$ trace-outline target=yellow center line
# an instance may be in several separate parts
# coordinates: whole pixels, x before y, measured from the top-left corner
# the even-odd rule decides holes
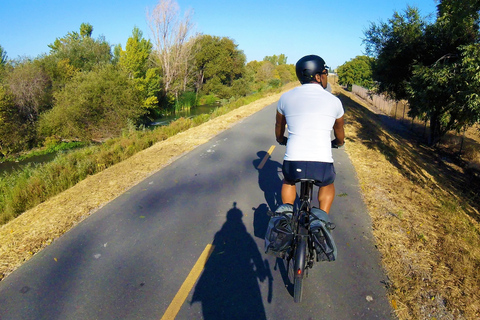
[[[212,244],[208,244],[197,261],[182,285],[167,309],[161,320],[173,320],[176,316],[180,310],[189,293],[193,287],[198,278],[202,272],[207,261],[214,249],[214,247]]]
[[[262,169],[266,162],[273,152],[274,148],[275,150],[275,145],[272,145],[265,156],[262,161],[257,168],[258,170]]]

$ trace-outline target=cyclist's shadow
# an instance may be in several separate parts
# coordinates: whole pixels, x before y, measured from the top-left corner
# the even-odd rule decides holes
[[[275,211],[277,207],[281,204],[281,196],[282,180],[279,175],[282,170],[282,164],[276,161],[272,161],[269,156],[265,159],[267,152],[263,151],[259,151],[257,153],[258,159],[253,160],[253,165],[258,171],[258,182],[260,189],[264,192],[264,196],[268,206],[270,210]]]
[[[280,163],[271,160],[266,151],[259,151],[257,154],[258,158],[253,161],[253,165],[258,172],[258,183],[259,187],[264,193],[265,203],[260,204],[257,208],[253,208],[254,212],[254,233],[256,237],[263,239],[265,235],[270,217],[266,214],[269,210],[274,211],[281,203],[281,196],[282,180],[279,175],[282,169],[282,165]]]
[[[203,319],[267,319],[257,278],[263,282],[268,276],[269,268],[265,266],[257,246],[251,235],[247,231],[242,219],[243,213],[234,205],[227,213],[227,219],[223,226],[215,235],[213,243],[214,249],[206,264],[202,275],[195,288],[191,303],[202,302]]]

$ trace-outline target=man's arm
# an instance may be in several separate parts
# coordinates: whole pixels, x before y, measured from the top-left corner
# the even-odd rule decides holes
[[[284,115],[277,111],[276,115],[276,119],[275,130],[276,141],[281,144],[284,143],[284,136],[286,123],[286,119]]]
[[[344,117],[342,116],[336,120],[333,127],[335,138],[335,142],[338,146],[342,146],[344,143],[345,136],[344,129]]]

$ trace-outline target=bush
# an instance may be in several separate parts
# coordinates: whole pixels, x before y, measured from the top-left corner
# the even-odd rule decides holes
[[[40,133],[46,136],[56,135],[63,138],[87,140],[92,139],[102,139],[120,135],[122,130],[128,127],[130,121],[136,122],[147,112],[142,106],[142,96],[131,79],[123,72],[116,69],[110,64],[90,72],[79,73],[59,92],[55,94],[56,103],[53,109],[42,115],[39,122]]]
[[[199,100],[198,104],[201,105],[211,105],[215,104],[218,100],[218,98],[214,95],[204,95],[199,98]]]

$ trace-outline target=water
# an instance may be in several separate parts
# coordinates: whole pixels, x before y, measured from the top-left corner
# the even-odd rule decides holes
[[[27,164],[44,163],[51,161],[56,157],[57,153],[50,153],[50,154],[35,156],[29,158],[21,161],[15,162],[17,161],[11,161],[0,163],[0,175],[4,174],[5,173],[10,173],[15,170],[19,170],[26,166]]]

